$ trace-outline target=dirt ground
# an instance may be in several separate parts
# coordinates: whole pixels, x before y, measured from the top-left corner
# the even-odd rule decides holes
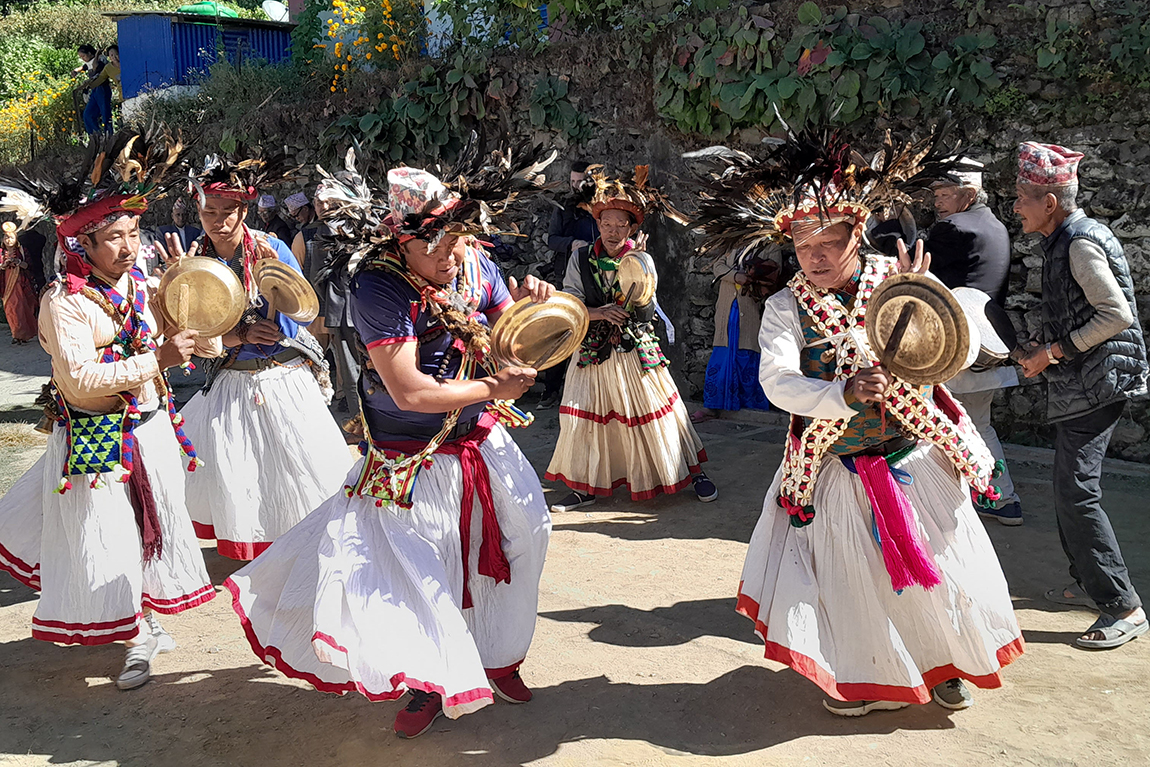
[[[1004,688],[975,692],[976,706],[954,714],[932,704],[845,721],[823,712],[817,687],[783,666],[766,660],[749,621],[734,613],[734,599],[745,549],[781,451],[777,420],[709,422],[700,428],[722,496],[716,503],[701,505],[689,494],[634,504],[620,496],[579,512],[557,516],[541,588],[538,630],[522,674],[537,696],[524,707],[499,703],[456,721],[440,720],[428,734],[410,742],[393,737],[390,722],[401,703],[371,704],[361,697],[323,695],[264,666],[251,653],[225,592],[205,606],[163,621],[180,647],[155,661],[153,681],[137,691],[119,693],[111,682],[122,662],[122,647],[60,647],[29,638],[36,594],[0,574],[0,765],[352,765],[612,765],[914,765],[936,763],[1023,765],[1150,764],[1149,638],[1115,651],[1094,654],[1074,648],[1072,639],[1094,619],[1088,611],[1045,603],[1041,594],[1068,579],[1052,515],[1049,451],[1010,447],[1008,455],[1028,515],[1022,528],[987,525],[1008,577],[1027,643],[1026,654],[1003,672]],[[1150,471],[1114,463],[1105,481],[1106,502],[1137,584],[1150,591],[1149,519]],[[0,430],[0,491],[5,490],[43,449],[26,427],[6,426]],[[553,410],[517,439],[542,472],[558,432]],[[203,550],[217,586],[240,565]],[[0,379],[27,367],[0,353]],[[0,390],[4,410],[21,408]]]

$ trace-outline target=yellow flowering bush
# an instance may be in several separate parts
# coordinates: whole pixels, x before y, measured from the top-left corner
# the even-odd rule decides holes
[[[331,50],[334,70],[329,90],[336,93],[341,79],[349,70],[366,66],[398,66],[419,51],[412,49],[425,23],[422,0],[377,0],[373,5],[361,5],[359,0],[331,0],[330,13],[323,30],[327,42],[316,47],[327,47]]]
[[[0,103],[0,164],[17,164],[29,160],[34,141],[37,151],[44,147],[68,141],[81,129],[74,109],[72,95],[73,83],[69,77],[53,77],[41,71],[34,71],[23,76],[23,87],[16,96]]]

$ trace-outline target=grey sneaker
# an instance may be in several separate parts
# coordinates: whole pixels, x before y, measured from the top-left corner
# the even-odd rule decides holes
[[[150,632],[157,641],[158,646],[157,653],[164,653],[170,652],[176,649],[177,645],[173,637],[167,633],[160,623],[154,612],[149,612],[145,617]]]
[[[939,705],[950,710],[962,710],[971,707],[974,703],[973,697],[961,679],[952,679],[936,686],[932,690],[932,699]]]
[[[823,706],[829,712],[838,716],[849,717],[860,717],[877,710],[898,710],[909,706],[910,704],[905,702],[887,701],[841,701],[829,699],[823,699]]]
[[[158,642],[154,636],[148,635],[144,643],[128,648],[123,669],[116,681],[117,688],[121,690],[129,690],[137,688],[145,684],[150,678],[150,663],[158,652]]]

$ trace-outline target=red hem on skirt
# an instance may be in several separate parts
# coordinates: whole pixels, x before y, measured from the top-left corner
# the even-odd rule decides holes
[[[636,493],[631,490],[630,482],[625,478],[614,481],[610,488],[597,487],[584,483],[576,482],[567,478],[563,475],[550,472],[545,473],[544,478],[549,481],[558,481],[563,483],[573,490],[585,494],[602,497],[611,496],[614,490],[620,487],[626,486],[633,500],[651,500],[661,494],[673,494],[685,488],[692,483],[694,475],[700,471],[702,463],[707,461],[706,450],[702,449],[697,456],[697,463],[688,467],[689,473],[685,479],[671,486],[661,485],[646,491]]]
[[[566,415],[592,421],[598,424],[605,425],[615,420],[629,427],[644,425],[659,419],[672,412],[675,404],[681,398],[677,390],[669,399],[666,405],[653,412],[638,416],[626,416],[613,410],[604,415],[564,405],[559,408],[560,415]]]
[[[223,585],[231,592],[233,609],[241,621],[246,637],[254,653],[264,662],[289,677],[306,681],[321,692],[340,694],[357,691],[370,701],[375,702],[399,699],[408,689],[415,689],[430,693],[434,692],[442,697],[445,691],[443,687],[413,679],[400,672],[388,680],[394,690],[383,693],[371,693],[360,682],[351,680],[343,683],[326,682],[314,674],[296,669],[284,660],[280,650],[273,646],[264,647],[256,636],[252,624],[240,602],[239,586],[229,577]],[[490,688],[477,688],[444,699],[444,707],[449,708],[484,699],[493,700],[494,696]],[[317,632],[313,636],[313,641],[319,639],[343,654],[347,651],[328,635]],[[402,684],[406,689],[396,689]]]
[[[837,683],[832,673],[817,663],[814,659],[766,639],[767,625],[758,620],[759,604],[753,599],[742,593],[741,584],[735,611],[752,620],[765,646],[764,657],[788,666],[813,682],[832,698],[843,701],[878,700],[921,704],[930,702],[932,688],[950,679],[961,678],[982,689],[994,689],[1002,686],[999,672],[980,676],[970,674],[949,664],[921,672],[923,684],[913,687],[864,683]],[[1020,636],[997,650],[997,661],[1003,668],[1023,654],[1025,642]]]
[[[240,561],[251,561],[272,545],[273,542],[238,542],[217,538],[213,526],[193,521],[193,526],[196,537],[202,540],[215,540],[218,554],[225,557]]]
[[[19,582],[28,587],[40,591],[40,580],[38,576],[39,564],[30,565],[14,555],[0,543],[0,571],[6,572]]]
[[[136,613],[134,617],[117,620],[93,623],[72,623],[32,618],[32,638],[62,644],[77,644],[87,646],[103,645],[134,638],[139,630],[138,625],[142,617],[142,613]],[[94,636],[78,633],[82,631],[113,631],[113,633],[99,634]]]
[[[208,584],[190,594],[174,599],[160,599],[152,597],[145,592],[142,596],[143,605],[156,612],[167,615],[174,615],[204,604],[215,598],[216,594],[214,586]]]

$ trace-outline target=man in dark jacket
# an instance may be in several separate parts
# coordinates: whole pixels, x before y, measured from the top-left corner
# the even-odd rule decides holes
[[[554,209],[551,218],[547,244],[553,255],[551,281],[557,285],[561,284],[566,274],[570,258],[572,253],[595,242],[599,235],[598,227],[592,215],[576,205],[574,197],[579,191],[585,178],[589,163],[577,160],[572,165],[569,179],[572,196],[563,207]],[[542,373],[544,389],[538,408],[542,410],[557,406],[567,365],[559,364]]]
[[[277,203],[275,197],[270,194],[263,194],[258,198],[257,209],[258,227],[268,233],[274,235],[288,246],[293,242],[295,233],[291,226],[279,215]]]
[[[1028,379],[1045,372],[1048,385],[1048,420],[1054,425],[1056,436],[1054,470],[1055,513],[1074,584],[1047,592],[1047,599],[1061,603],[1098,606],[1101,617],[1076,642],[1087,649],[1108,649],[1120,646],[1150,629],[1101,499],[1100,477],[1104,455],[1127,400],[1147,393],[1147,354],[1137,313],[1131,276],[1121,244],[1106,226],[1087,217],[1077,206],[1077,166],[1084,155],[1058,146],[1028,142],[1021,145],[1015,207],[1025,232],[1043,235],[1042,338],[1020,362]]]
[[[1008,287],[1011,249],[1007,230],[986,204],[987,198],[982,186],[982,172],[972,170],[953,174],[949,180],[937,183],[933,188],[935,210],[939,219],[929,232],[925,246],[932,257],[931,271],[950,288],[969,287],[983,291],[1001,306],[1005,303]],[[1001,463],[1002,473],[996,482],[1002,496],[989,507],[975,507],[980,515],[998,520],[1001,524],[1015,526],[1023,523],[1020,501],[1009,473],[1000,441],[991,421],[991,407],[996,390],[1017,385],[1018,379],[1013,365],[1005,365],[978,372],[965,370],[947,382],[947,389],[959,399],[996,460]]]
[[[202,235],[202,230],[198,227],[188,223],[187,206],[185,199],[181,197],[174,202],[171,211],[171,224],[159,228],[161,242],[167,233],[171,232],[176,234],[184,251],[187,252],[193,242]]]

